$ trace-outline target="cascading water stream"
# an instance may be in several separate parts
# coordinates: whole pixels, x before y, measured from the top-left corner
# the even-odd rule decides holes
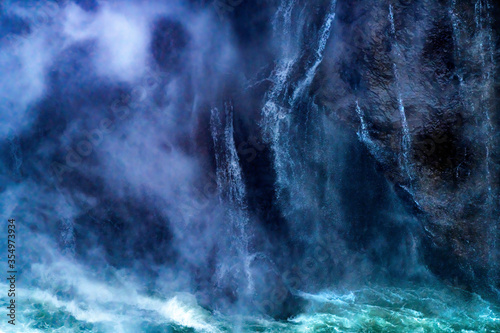
[[[293,162],[289,154],[289,141],[287,135],[280,135],[280,131],[289,131],[290,127],[290,118],[288,115],[289,111],[284,102],[284,96],[290,85],[290,80],[295,66],[300,56],[300,38],[295,39],[291,36],[300,36],[300,26],[293,25],[291,18],[296,4],[296,0],[283,0],[273,20],[273,29],[275,38],[282,38],[284,42],[281,48],[281,56],[278,60],[275,68],[271,75],[270,79],[272,86],[267,93],[265,102],[262,110],[263,118],[263,129],[264,135],[271,144],[273,154],[278,187],[276,193],[279,196],[287,181],[287,170],[291,169]]]
[[[409,179],[411,185],[413,178],[411,170],[411,164],[409,158],[409,152],[411,145],[411,137],[405,111],[404,102],[402,95],[401,82],[396,61],[394,59],[393,66],[393,70],[396,83],[398,108],[401,119],[402,129],[402,142],[401,146],[402,152],[402,160],[403,160],[401,164],[403,169],[406,173]],[[391,30],[391,34],[393,41],[394,56],[398,58],[402,57],[399,46],[397,42],[396,33],[392,3],[389,6],[389,18]]]
[[[295,110],[296,104],[302,95],[309,87],[316,73],[317,68],[321,64],[327,41],[330,35],[332,24],[335,14],[336,0],[332,1],[317,36],[316,48],[313,52],[312,60],[307,63],[311,64],[306,69],[304,78],[294,86],[292,94],[288,93],[293,82],[291,77],[302,54],[301,45],[303,34],[302,28],[293,25],[291,18],[297,2],[292,1],[283,1],[273,21],[273,28],[276,38],[283,36],[285,40],[277,65],[270,78],[273,83],[265,98],[264,106],[262,110],[264,135],[271,144],[274,160],[274,166],[277,177],[277,193],[279,197],[283,189],[287,188],[288,181],[294,174],[294,168],[295,162],[291,156],[290,150],[292,149],[289,142],[289,133],[292,121],[291,115]]]
[[[319,35],[318,45],[314,54],[314,62],[312,66],[308,69],[303,80],[299,83],[294,91],[292,96],[291,105],[294,106],[298,98],[300,98],[305,90],[309,87],[316,73],[317,68],[322,63],[324,51],[331,32],[331,28],[335,15],[336,0],[331,3],[331,7],[323,25],[322,26]]]
[[[252,257],[249,253],[249,236],[248,229],[249,219],[247,209],[245,185],[243,181],[241,168],[234,140],[233,107],[231,102],[225,102],[222,121],[219,110],[216,108],[211,109],[211,128],[214,145],[216,161],[216,175],[218,191],[221,205],[227,206],[226,212],[228,219],[229,229],[233,235],[231,245],[238,261],[235,265],[243,264],[241,268],[244,273],[246,281],[245,293],[249,295],[253,292],[254,286],[253,279],[250,268]],[[220,274],[223,275],[227,272],[225,267]],[[230,267],[237,270],[240,268]]]
[[[381,161],[385,160],[381,153],[379,148],[371,138],[370,135],[363,111],[362,111],[360,106],[358,100],[356,100],[355,105],[356,112],[360,121],[360,128],[357,133],[359,140],[365,144],[371,153],[377,160]]]
[[[495,205],[495,195],[493,192],[493,177],[491,173],[492,162],[491,159],[491,153],[494,144],[493,139],[495,133],[490,114],[492,105],[491,99],[493,94],[492,90],[493,84],[495,64],[494,55],[494,47],[492,35],[492,29],[491,6],[488,0],[477,0],[475,7],[475,13],[476,33],[479,34],[479,55],[481,59],[481,66],[482,70],[481,77],[483,84],[481,91],[481,103],[479,103],[479,110],[484,116],[483,124],[485,137],[485,168],[488,196],[486,204],[488,208],[488,212],[489,218],[487,222],[488,224],[490,244],[489,257],[489,278],[491,286],[496,286],[498,281],[497,244],[498,231],[497,229],[498,217],[495,217],[494,207]]]
[[[464,82],[464,72],[468,69],[459,67],[457,73],[460,84],[459,94],[461,98],[469,109],[470,114],[478,119],[477,123],[482,124],[481,136],[484,141],[485,156],[484,169],[487,197],[484,206],[486,210],[487,217],[484,222],[488,231],[488,239],[489,248],[488,255],[489,267],[488,276],[491,286],[495,287],[498,273],[497,254],[497,239],[498,235],[497,226],[497,218],[494,211],[496,197],[493,188],[493,176],[491,172],[492,162],[491,152],[494,148],[495,131],[490,114],[493,106],[492,100],[494,81],[494,71],[496,66],[494,57],[495,49],[493,38],[491,10],[491,3],[487,0],[478,0],[474,6],[474,26],[467,25],[460,17],[457,1],[453,0],[450,6],[450,13],[453,27],[454,57],[459,60],[465,58],[478,60],[479,69],[470,74],[476,78],[469,83]]]
[[[494,46],[492,40],[490,9],[489,1],[483,0],[478,0],[475,5],[475,15],[476,33],[480,34],[479,51],[479,55],[481,59],[482,70],[481,77],[484,83],[484,88],[481,92],[481,99],[488,101],[491,97],[491,87],[490,82],[494,66]],[[490,204],[492,202],[492,179],[490,169],[491,162],[490,153],[492,143],[493,127],[490,115],[489,105],[484,106],[481,102],[480,107],[485,119],[484,124],[486,135],[486,141],[485,145],[486,153],[485,169],[487,177],[489,197]]]
[[[453,34],[454,50],[454,57],[457,59],[461,59],[463,53],[461,44],[462,36],[462,28],[463,22],[461,22],[457,8],[457,0],[452,0],[450,6],[450,15],[452,23]],[[460,70],[456,70],[456,74],[459,80],[460,87],[459,91],[461,98],[465,98],[463,93],[464,89],[464,83],[463,74]]]
[[[276,36],[280,36],[284,41],[282,49],[284,52],[288,52],[292,46],[293,36],[290,34],[286,34],[286,31],[290,31],[292,27],[292,20],[291,22],[292,13],[296,0],[290,0],[286,1],[282,1],[274,17],[273,22],[273,30]],[[283,29],[278,29],[281,27]]]

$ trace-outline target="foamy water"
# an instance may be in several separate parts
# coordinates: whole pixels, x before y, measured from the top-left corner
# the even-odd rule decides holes
[[[430,288],[424,287],[400,288],[371,287],[357,290],[340,292],[328,291],[316,294],[300,293],[300,297],[306,300],[308,304],[303,312],[287,320],[279,321],[260,316],[230,317],[205,309],[198,305],[194,296],[189,294],[178,294],[168,298],[142,296],[132,292],[128,295],[119,290],[106,290],[101,292],[112,296],[90,302],[78,300],[80,296],[67,300],[60,296],[39,290],[21,290],[22,297],[18,306],[18,324],[14,329],[3,320],[0,327],[3,332],[113,332],[283,332],[500,332],[500,314],[498,306],[491,303],[474,294],[470,294],[457,289],[442,287]],[[2,306],[7,305],[4,298]]]

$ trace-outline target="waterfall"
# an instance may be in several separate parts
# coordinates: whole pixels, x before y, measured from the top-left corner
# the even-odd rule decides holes
[[[360,108],[358,100],[356,100],[355,105],[356,112],[360,121],[360,128],[357,133],[359,140],[365,144],[370,152],[376,159],[380,161],[384,161],[386,159],[380,149],[375,142],[371,139],[370,135],[363,111]]]
[[[394,18],[392,4],[389,4],[389,17],[391,28],[391,32],[394,37],[396,33]]]
[[[478,119],[477,123],[481,124],[481,130],[477,133],[478,139],[484,142],[485,157],[484,164],[484,170],[487,198],[484,204],[488,215],[484,222],[488,231],[489,255],[489,279],[492,286],[496,284],[495,280],[498,273],[497,262],[497,241],[498,233],[497,226],[498,218],[494,210],[496,197],[493,190],[494,178],[491,171],[492,166],[491,153],[495,146],[495,131],[491,117],[493,105],[494,70],[496,66],[494,57],[495,47],[493,40],[492,21],[491,13],[492,7],[488,0],[476,0],[474,7],[474,25],[470,26],[460,18],[460,12],[457,6],[457,0],[452,0],[450,10],[453,28],[453,37],[455,48],[454,55],[456,59],[473,59],[479,68],[470,69],[463,66],[458,69],[457,73],[460,84],[460,96],[469,109],[467,110],[472,117]],[[473,78],[464,82],[464,71]]]
[[[0,332],[169,332],[406,332],[500,332],[500,242],[498,238],[500,169],[497,54],[499,26],[495,20],[500,7],[494,0],[396,1],[280,0],[252,3],[243,0],[115,1],[69,1],[60,1],[56,13],[39,20],[45,6],[30,6],[31,1],[3,1],[0,13],[0,98],[1,170],[0,203],[10,230],[3,231],[4,260],[16,277],[4,270],[2,303],[7,314],[0,323]],[[16,327],[6,320],[12,318],[15,304]],[[15,286],[16,296],[8,295]]]
[[[495,195],[493,192],[493,177],[491,173],[492,162],[491,159],[491,152],[494,146],[493,140],[495,133],[494,127],[490,116],[491,110],[494,106],[492,101],[493,95],[495,62],[494,57],[494,45],[492,35],[492,19],[490,13],[492,8],[488,0],[478,0],[475,5],[475,12],[476,34],[479,40],[479,48],[478,50],[481,61],[481,74],[480,79],[482,83],[480,100],[478,104],[479,110],[483,116],[483,130],[485,138],[485,170],[488,196],[486,204],[488,208],[489,219],[485,222],[488,224],[490,248],[489,253],[489,279],[492,286],[495,286],[498,280],[497,245],[498,230],[497,229],[498,217],[494,211],[495,201]]]
[[[482,71],[481,78],[484,83],[484,88],[481,94],[481,99],[488,101],[491,97],[491,83],[494,67],[494,47],[492,39],[490,5],[487,0],[478,0],[475,5],[475,13],[476,33],[479,34],[479,55],[481,59]],[[481,103],[480,106],[484,115],[484,127],[486,139],[485,147],[486,151],[485,171],[487,178],[490,205],[493,201],[491,167],[491,160],[490,153],[492,146],[492,138],[494,130],[490,115],[490,110],[489,103]]]
[[[316,37],[316,46],[312,53],[312,59],[308,60],[309,67],[305,69],[305,73],[302,79],[294,85],[292,80],[292,76],[302,55],[301,44],[304,32],[301,26],[292,25],[292,17],[296,4],[294,0],[282,2],[273,21],[273,28],[276,38],[284,38],[284,45],[274,70],[269,79],[274,83],[266,94],[264,105],[262,109],[264,137],[270,142],[274,160],[274,166],[277,178],[277,197],[281,195],[282,191],[289,186],[289,179],[294,178],[294,170],[297,162],[292,158],[290,139],[293,113],[296,109],[297,103],[310,86],[318,68],[322,61],[327,41],[330,35],[332,25],[335,14],[336,0],[330,3],[329,11],[326,15]]]
[[[412,181],[412,176],[410,170],[409,154],[409,150],[411,145],[411,138],[407,121],[406,116],[403,99],[402,100],[401,92],[398,92],[398,109],[401,117],[403,130],[402,144],[403,160],[404,170],[406,171],[409,178],[410,182]],[[397,68],[394,63],[394,70],[397,74]]]
[[[214,146],[216,161],[216,175],[219,197],[221,205],[227,207],[226,214],[232,241],[230,245],[237,259],[237,264],[243,263],[242,269],[244,273],[246,281],[246,288],[245,292],[249,294],[253,293],[253,280],[250,268],[252,257],[249,253],[249,234],[247,230],[249,221],[246,198],[246,191],[239,160],[234,139],[233,108],[232,103],[226,102],[224,106],[223,119],[221,119],[220,111],[216,108],[211,109],[211,129]],[[226,268],[220,272],[224,275]],[[238,270],[238,267],[231,267]]]
[[[291,16],[296,0],[291,0],[285,1],[283,0],[280,5],[274,17],[273,24],[273,30],[276,36],[280,36],[285,42],[282,44],[284,45],[283,49],[286,53],[290,49],[293,38],[294,37],[290,34],[285,33],[291,30],[292,26]],[[278,29],[280,26],[282,29]]]
[[[412,174],[410,170],[411,166],[410,165],[409,153],[411,145],[411,137],[407,121],[400,83],[400,78],[397,65],[396,60],[394,60],[393,65],[393,70],[396,83],[397,95],[398,108],[401,120],[402,128],[402,141],[401,145],[402,155],[402,162],[401,164],[403,169],[406,173],[408,177],[411,185],[413,178]],[[389,4],[389,18],[391,29],[391,35],[394,40],[394,44],[395,56],[400,59],[402,56],[397,42],[395,25],[392,4]]]
[[[331,4],[330,10],[320,31],[318,43],[314,57],[315,60],[313,64],[307,71],[304,78],[297,86],[297,87],[293,93],[291,104],[294,105],[297,100],[301,96],[305,89],[309,87],[316,73],[316,71],[323,59],[324,49],[325,51],[326,44],[330,35],[331,27],[333,21],[335,17],[335,12],[336,0],[334,0]]]

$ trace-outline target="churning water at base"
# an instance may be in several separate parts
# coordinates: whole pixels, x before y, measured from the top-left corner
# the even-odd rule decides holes
[[[91,303],[79,302],[75,299],[67,300],[60,296],[39,290],[21,290],[20,307],[19,321],[23,326],[17,326],[16,332],[32,333],[37,332],[100,332],[104,333],[155,332],[371,332],[500,332],[500,308],[486,301],[476,294],[470,294],[458,289],[453,289],[441,286],[432,288],[416,286],[403,288],[374,286],[352,291],[327,291],[317,294],[299,294],[308,304],[305,311],[286,320],[280,321],[264,317],[248,316],[230,317],[206,310],[198,305],[193,294],[178,294],[166,299],[154,296],[142,296],[132,291],[126,293],[113,287],[95,286],[99,296]],[[13,332],[2,320],[0,330],[4,332]],[[7,305],[3,299],[2,306]]]

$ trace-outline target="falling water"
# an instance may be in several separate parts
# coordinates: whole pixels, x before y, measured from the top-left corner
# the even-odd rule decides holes
[[[314,63],[307,71],[304,78],[297,86],[293,94],[291,104],[294,105],[299,97],[301,96],[305,89],[309,87],[316,73],[317,68],[321,64],[326,44],[330,35],[331,27],[333,21],[335,17],[335,12],[336,0],[334,0],[331,4],[330,10],[320,31],[319,36],[318,44],[316,48],[316,52],[314,54]]]
[[[375,142],[371,139],[370,135],[363,111],[360,108],[358,100],[356,100],[356,112],[359,118],[361,126],[357,133],[358,137],[368,148],[370,152],[377,160],[382,161],[385,159],[380,149]]]
[[[273,24],[273,30],[276,35],[284,39],[283,50],[286,52],[290,50],[292,41],[295,39],[292,35],[285,33],[292,28],[292,20],[291,22],[292,13],[296,0],[289,0],[287,1],[282,1],[274,17]]]
[[[407,121],[403,99],[400,84],[400,79],[397,65],[395,60],[393,63],[393,70],[396,82],[397,89],[398,103],[398,109],[400,114],[402,125],[402,168],[406,172],[411,184],[413,178],[410,169],[409,152],[411,145],[411,137]],[[400,52],[399,45],[397,44],[396,33],[393,11],[392,4],[389,4],[389,17],[391,29],[391,34],[394,40],[394,45],[395,55],[398,59],[402,56]]]
[[[488,208],[489,214],[488,224],[490,241],[489,262],[490,269],[489,276],[491,285],[496,285],[497,275],[497,247],[496,243],[497,239],[497,218],[494,211],[495,200],[493,190],[493,178],[491,172],[491,153],[493,146],[494,129],[490,114],[492,105],[491,98],[492,100],[493,75],[495,67],[494,54],[494,47],[492,35],[492,29],[491,6],[488,0],[478,0],[475,5],[475,13],[476,33],[479,39],[479,47],[478,51],[481,59],[481,79],[482,83],[481,94],[481,99],[479,103],[479,108],[483,114],[484,121],[485,149],[485,168],[488,197],[486,204]]]
[[[292,24],[291,16],[295,5],[295,1],[283,1],[273,21],[276,38],[283,36],[286,42],[275,69],[272,74],[270,80],[274,83],[266,95],[266,99],[262,110],[264,134],[270,142],[274,157],[274,164],[277,177],[277,196],[288,186],[289,179],[293,178],[295,161],[291,158],[290,151],[289,134],[292,120],[291,114],[303,92],[307,91],[316,73],[317,68],[321,64],[327,41],[329,37],[335,13],[336,0],[332,1],[328,12],[318,33],[316,47],[313,53],[313,59],[307,63],[311,64],[306,70],[303,79],[294,86],[293,93],[288,92],[293,82],[291,77],[302,54],[300,47],[303,32],[301,28]],[[293,38],[294,44],[290,38]]]
[[[293,25],[291,19],[292,12],[295,4],[295,0],[282,1],[281,5],[276,14],[273,21],[273,30],[277,38],[284,38],[284,45],[282,48],[282,57],[278,62],[270,78],[273,84],[271,88],[267,93],[266,100],[262,109],[264,126],[264,134],[270,142],[273,150],[275,164],[275,168],[277,175],[277,182],[280,186],[277,191],[278,196],[286,181],[286,160],[290,161],[288,150],[288,141],[286,136],[280,138],[280,131],[283,126],[289,128],[290,120],[287,116],[288,111],[285,107],[281,105],[282,96],[288,88],[293,68],[298,59],[300,48],[292,42],[298,42],[292,38]]]
[[[480,69],[473,71],[479,74],[476,79],[467,84],[463,78],[463,71],[468,68],[459,68],[457,74],[460,84],[460,95],[470,109],[470,113],[479,118],[482,125],[482,135],[484,139],[485,155],[484,168],[487,196],[486,205],[488,213],[488,217],[485,222],[489,231],[489,264],[490,268],[489,277],[491,285],[496,285],[495,278],[497,274],[497,229],[494,208],[495,195],[493,191],[493,177],[491,173],[491,152],[494,146],[494,129],[490,114],[492,106],[492,91],[495,65],[494,52],[491,11],[491,4],[486,0],[478,0],[474,7],[474,26],[470,27],[460,18],[456,0],[452,0],[451,5],[451,15],[453,30],[453,38],[455,47],[454,54],[456,59],[470,58],[477,59],[476,63],[480,65]],[[471,33],[467,30],[471,28]]]
[[[393,36],[396,34],[394,19],[393,11],[392,6],[392,4],[390,4],[389,7],[389,17],[391,28],[391,32]]]
[[[454,55],[455,59],[461,59],[462,55],[462,48],[461,44],[462,36],[462,27],[463,23],[460,19],[456,0],[452,0],[450,7],[450,13],[452,24],[453,33],[454,51]],[[460,88],[459,93],[463,99],[463,88],[464,84],[463,75],[459,69],[456,73],[459,80]]]
[[[410,182],[412,181],[412,176],[410,170],[410,164],[408,155],[411,143],[411,139],[405,112],[404,103],[400,92],[398,92],[398,107],[402,121],[403,131],[402,148],[404,163],[404,171],[405,169],[409,178]],[[397,68],[395,63],[394,68],[395,73],[397,73]]]
[[[485,101],[489,101],[491,97],[491,82],[494,66],[494,46],[492,40],[490,9],[490,5],[488,1],[484,0],[477,0],[475,7],[475,13],[476,33],[479,34],[479,55],[481,59],[482,69],[481,78],[484,83],[484,88],[481,93],[481,100]],[[490,115],[489,103],[481,103],[480,107],[483,109],[484,117],[485,119],[484,124],[486,136],[486,156],[485,169],[487,177],[489,199],[491,205],[493,198],[492,189],[492,178],[490,170],[491,166],[491,160],[490,153],[492,145],[493,127]]]
[[[222,122],[219,110],[214,107],[211,112],[211,128],[215,151],[216,163],[216,176],[219,195],[221,204],[228,206],[227,211],[228,220],[230,224],[229,228],[235,236],[232,246],[237,254],[236,255],[243,263],[243,269],[246,279],[246,293],[251,294],[253,290],[253,280],[250,268],[252,258],[249,254],[249,238],[247,230],[249,219],[247,209],[245,186],[234,140],[233,107],[231,103],[227,102],[224,107],[224,117]],[[224,268],[222,274],[224,274]]]

